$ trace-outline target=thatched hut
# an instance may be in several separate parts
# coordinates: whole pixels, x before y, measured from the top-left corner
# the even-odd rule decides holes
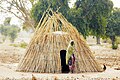
[[[17,71],[31,72],[48,73],[61,73],[61,68],[60,50],[66,50],[70,40],[74,40],[75,42],[75,48],[77,51],[75,52],[76,60],[75,66],[75,71],[76,73],[87,72],[97,72],[101,71],[101,67],[100,66],[95,60],[95,58],[90,50],[90,49],[86,43],[86,42],[82,36],[72,24],[68,22],[62,14],[57,12],[53,12],[49,10],[43,16],[38,25],[35,33],[32,39],[31,40],[30,44],[29,44],[25,54],[21,60],[18,66]]]

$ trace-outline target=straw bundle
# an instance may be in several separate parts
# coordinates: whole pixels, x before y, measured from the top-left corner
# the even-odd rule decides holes
[[[101,69],[100,65],[96,62],[94,57],[92,53],[89,48],[84,39],[79,33],[75,27],[73,27],[73,25],[69,23],[61,13],[57,13],[50,10],[49,11],[45,13],[45,14],[38,25],[35,33],[27,49],[25,54],[21,60],[18,66],[17,71],[31,72],[48,73],[61,73],[60,52],[60,50],[64,49],[66,50],[70,40],[74,40],[75,44],[75,47],[77,51],[76,53],[75,51],[76,61],[75,67],[76,65],[75,71],[76,73],[85,72],[96,72],[101,71]],[[52,14],[49,14],[50,13]]]

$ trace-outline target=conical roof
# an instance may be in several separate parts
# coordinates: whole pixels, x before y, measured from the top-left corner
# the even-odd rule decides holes
[[[85,72],[96,72],[101,71],[101,69],[100,65],[96,62],[95,58],[90,50],[89,46],[86,43],[86,42],[82,36],[72,24],[68,22],[62,14],[57,12],[47,11],[43,16],[43,17],[37,27],[37,29],[32,39],[31,40],[30,44],[29,44],[24,56],[23,57],[20,62],[18,66],[18,71],[31,72],[48,73],[61,73],[60,49],[61,50],[66,50],[68,46],[70,40],[74,40],[75,44],[75,49],[78,50],[74,53],[76,57],[75,67],[75,71],[76,73]]]

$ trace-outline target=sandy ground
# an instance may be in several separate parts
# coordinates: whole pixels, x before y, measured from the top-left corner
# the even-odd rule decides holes
[[[107,43],[101,44],[102,45],[97,45],[94,43],[90,43],[88,42],[91,49],[95,56],[95,58],[102,66],[102,64],[106,64],[107,66],[107,70],[103,72],[97,73],[99,72],[95,73],[88,73],[72,74],[47,74],[33,73],[29,73],[17,72],[15,71],[17,67],[19,61],[22,55],[24,54],[25,50],[25,49],[18,47],[9,46],[9,44],[0,44],[0,80],[31,80],[32,76],[32,74],[39,80],[120,80],[120,70],[117,70],[113,69],[120,66],[120,44],[119,47],[117,50],[112,50],[110,47],[111,45]],[[55,79],[56,78],[58,79]]]

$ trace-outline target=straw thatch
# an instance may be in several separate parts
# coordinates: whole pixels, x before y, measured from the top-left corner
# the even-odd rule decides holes
[[[42,18],[37,27],[37,29],[27,49],[25,54],[21,60],[18,66],[18,71],[31,72],[48,73],[61,73],[60,53],[60,49],[61,50],[65,49],[66,50],[70,40],[74,40],[75,42],[75,48],[77,51],[76,53],[75,51],[76,61],[75,66],[75,71],[76,73],[85,72],[96,72],[101,71],[101,69],[100,65],[96,62],[94,57],[92,53],[89,48],[84,39],[79,33],[75,27],[66,20],[64,16],[60,13],[53,12],[49,10],[45,13],[44,14]]]

